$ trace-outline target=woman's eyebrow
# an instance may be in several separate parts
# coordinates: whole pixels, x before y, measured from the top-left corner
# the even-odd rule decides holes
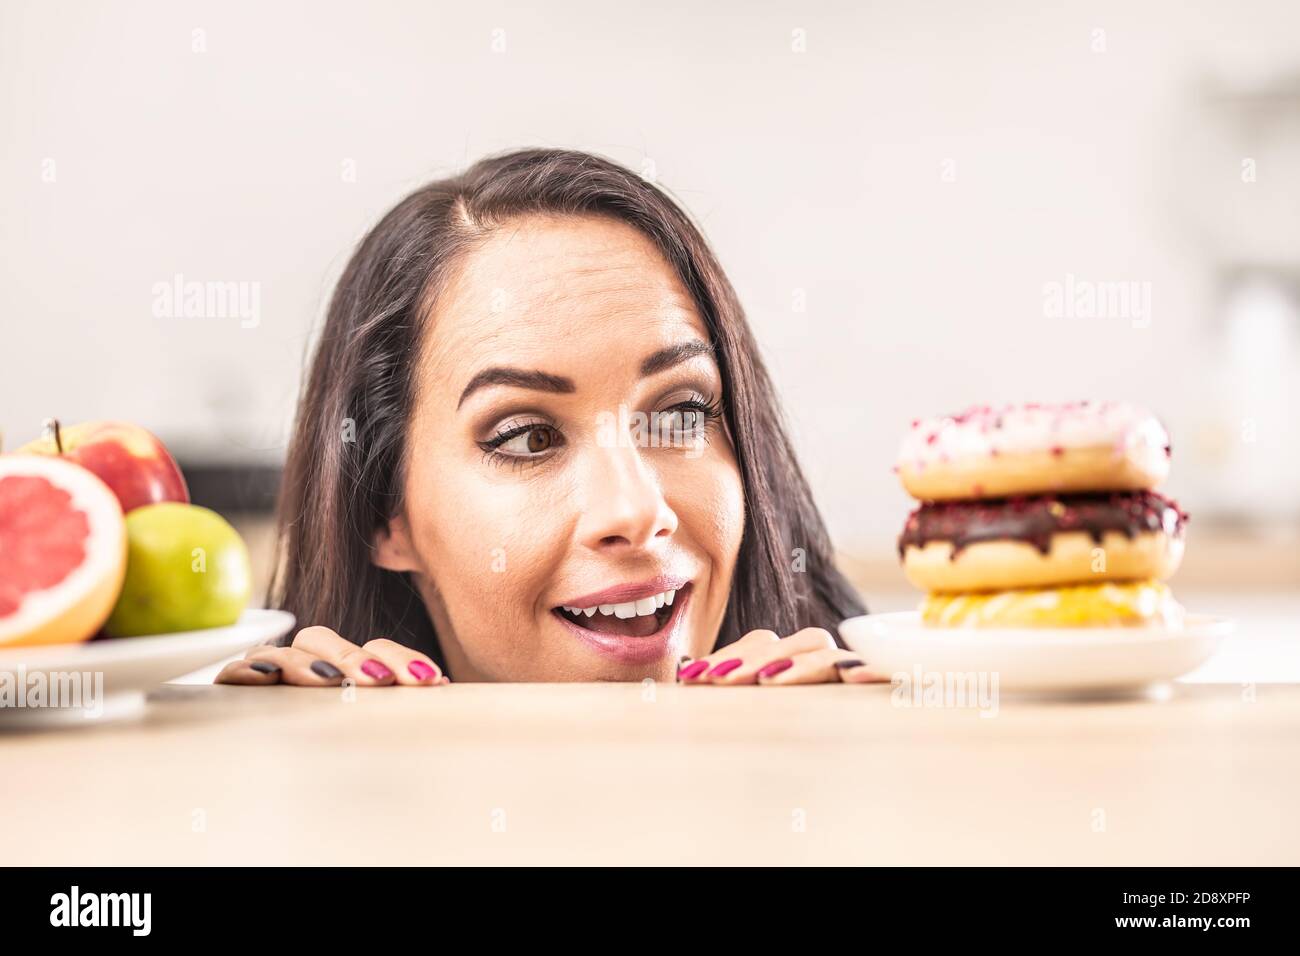
[[[713,345],[698,338],[666,347],[650,355],[642,362],[640,372],[642,377],[650,376],[700,355],[712,355],[714,351]]]
[[[555,393],[573,393],[577,388],[571,379],[537,370],[532,370],[509,367],[496,366],[487,368],[474,375],[463,391],[457,405],[458,410],[472,393],[480,389],[496,385],[502,385]]]
[[[572,379],[538,370],[504,366],[494,366],[482,370],[473,376],[462,392],[457,405],[458,410],[467,398],[477,390],[496,385],[502,385],[561,394],[573,393],[577,389]],[[700,355],[713,355],[714,349],[710,343],[696,339],[668,346],[653,353],[642,361],[639,372],[643,378],[653,375]]]

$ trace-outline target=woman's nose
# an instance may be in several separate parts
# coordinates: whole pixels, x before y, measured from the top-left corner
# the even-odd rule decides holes
[[[592,449],[593,465],[587,470],[588,494],[579,497],[587,503],[580,520],[580,535],[584,544],[594,550],[647,547],[655,538],[671,536],[677,530],[678,518],[664,496],[659,476],[636,446]]]

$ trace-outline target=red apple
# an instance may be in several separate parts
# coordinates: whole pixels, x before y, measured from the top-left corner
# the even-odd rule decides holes
[[[161,441],[146,429],[127,422],[97,421],[63,427],[55,420],[48,420],[42,438],[16,449],[18,453],[42,455],[59,455],[86,468],[98,476],[116,494],[124,513],[141,506],[162,502],[189,503],[189,493],[180,469]]]

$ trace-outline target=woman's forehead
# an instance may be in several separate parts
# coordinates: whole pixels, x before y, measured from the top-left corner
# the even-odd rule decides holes
[[[692,338],[709,339],[696,307],[675,272],[644,233],[625,223],[605,218],[587,217],[563,219],[533,219],[503,227],[472,253],[446,287],[431,317],[426,355],[442,380],[468,376],[480,365],[552,357],[637,354]]]

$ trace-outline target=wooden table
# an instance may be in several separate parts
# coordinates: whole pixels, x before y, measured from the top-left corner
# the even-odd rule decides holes
[[[1257,685],[1252,696],[1237,685],[1180,685],[1168,701],[1063,703],[1001,701],[994,718],[970,709],[914,709],[893,705],[890,685],[781,688],[697,688],[608,684],[463,685],[432,689],[359,689],[350,702],[339,689],[166,686],[154,694],[143,718],[84,730],[0,735],[6,781],[0,792],[6,864],[473,863],[787,863],[1294,864],[1300,861],[1300,685]]]

